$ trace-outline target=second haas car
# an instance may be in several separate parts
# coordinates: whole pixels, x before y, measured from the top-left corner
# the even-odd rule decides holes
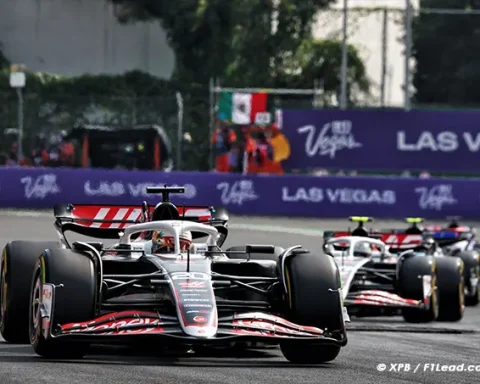
[[[416,223],[412,223],[412,227],[406,230],[411,230],[416,227],[417,229],[422,231],[425,236],[431,236],[442,250],[444,254],[461,258],[464,263],[465,303],[468,306],[477,306],[480,300],[480,291],[479,287],[480,277],[480,258],[479,251],[480,245],[476,240],[476,232],[474,228],[458,224],[459,217],[450,217],[447,225],[426,225],[420,228],[419,226],[424,220],[419,218],[409,220],[416,221]]]
[[[359,223],[353,231],[324,231],[324,251],[335,258],[341,273],[343,301],[350,315],[359,317],[363,316],[402,315],[405,321],[411,323],[426,323],[436,321],[460,321],[464,314],[464,264],[461,258],[444,255],[441,249],[432,237],[426,235],[418,230],[414,233],[417,219],[406,219],[412,225],[413,230],[400,233],[365,230],[364,224],[373,220],[369,217],[351,217],[350,221]]]

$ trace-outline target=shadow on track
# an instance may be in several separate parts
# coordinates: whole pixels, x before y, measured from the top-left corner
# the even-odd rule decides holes
[[[218,349],[202,348],[193,353],[182,351],[167,351],[150,348],[146,349],[112,346],[92,346],[88,355],[82,359],[65,360],[61,359],[45,359],[34,354],[30,346],[20,345],[8,347],[10,345],[3,342],[0,346],[0,353],[8,352],[8,355],[0,355],[0,363],[14,363],[19,364],[23,363],[50,364],[103,365],[152,366],[188,367],[197,368],[226,368],[230,367],[241,368],[333,368],[332,364],[308,365],[290,363],[282,357],[277,348],[270,347],[266,350],[250,349]],[[280,357],[284,361],[277,361]]]

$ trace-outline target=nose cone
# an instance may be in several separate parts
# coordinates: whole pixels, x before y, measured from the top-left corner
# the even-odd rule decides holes
[[[218,315],[214,293],[211,278],[208,274],[200,272],[185,273],[186,279],[181,278],[182,275],[178,274],[172,280],[172,287],[176,303],[179,322],[184,333],[189,336],[197,338],[208,338],[216,335],[218,327]]]
[[[184,327],[184,332],[189,336],[190,336],[198,338],[207,338],[215,336],[217,332],[217,327],[216,323],[211,325],[201,326],[188,326]]]

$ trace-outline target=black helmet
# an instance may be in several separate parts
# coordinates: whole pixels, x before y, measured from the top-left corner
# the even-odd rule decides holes
[[[162,202],[158,204],[157,204],[155,208],[152,213],[151,219],[152,221],[169,220],[178,220],[180,217],[177,207],[173,204],[169,202]]]
[[[424,239],[423,240],[415,249],[415,251],[420,252],[425,252],[429,254],[435,251],[436,247],[436,244],[434,239],[432,238],[434,237],[428,237]]]

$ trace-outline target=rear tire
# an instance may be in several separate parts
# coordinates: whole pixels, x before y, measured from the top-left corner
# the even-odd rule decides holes
[[[402,308],[401,312],[405,321],[409,323],[428,323],[436,320],[439,313],[439,303],[437,285],[437,277],[435,271],[435,259],[430,256],[413,256],[404,259],[398,263],[398,274],[397,287],[399,295],[404,298],[416,300],[424,300],[423,285],[423,281],[421,277],[427,275],[431,276],[431,290],[430,305],[428,309],[406,308]]]
[[[30,290],[32,273],[36,262],[39,256],[45,249],[59,247],[59,243],[55,242],[38,241],[12,241],[7,244],[4,249],[1,258],[0,266],[1,270],[0,287],[0,332],[5,341],[12,343],[16,343],[29,344],[29,327],[28,316],[30,304]]]
[[[97,295],[96,273],[93,261],[86,255],[81,252],[63,249],[49,249],[44,252],[37,261],[34,270],[31,288],[31,295],[29,316],[30,328],[30,341],[35,353],[43,357],[59,359],[72,358],[82,358],[88,351],[90,343],[80,342],[69,342],[59,339],[44,337],[41,318],[39,321],[40,305],[36,305],[36,301],[42,302],[43,285],[47,283],[57,286],[63,283],[63,287],[56,287],[54,291],[54,300],[52,304],[51,325],[54,330],[57,325],[92,320],[95,316],[96,299]]]
[[[346,338],[342,307],[341,292],[341,282],[338,270],[333,258],[325,255],[315,255],[308,253],[300,253],[289,257],[285,261],[285,274],[284,278],[287,286],[288,295],[285,297],[286,317],[289,321],[301,325],[316,327],[326,331],[333,337],[339,339]],[[341,347],[337,345],[310,344],[282,341],[280,347],[284,357],[292,363],[307,364],[316,364],[328,362],[334,360],[339,354]]]
[[[479,280],[480,276],[479,259],[479,255],[477,251],[464,251],[454,255],[454,257],[460,258],[464,263],[464,283],[470,293],[470,294],[465,296],[465,305],[470,306],[477,306],[480,300]]]
[[[446,321],[455,322],[461,320],[464,314],[464,263],[460,258],[450,257],[440,257],[436,258],[436,265],[437,283],[439,294],[439,312],[438,321]]]
[[[272,260],[276,262],[278,261],[279,257],[284,251],[282,247],[275,246],[275,250],[273,254],[265,253],[250,253],[250,259],[255,260]],[[227,257],[231,259],[247,259],[248,255],[239,253],[240,254],[228,254],[227,252]],[[225,251],[246,252],[246,246],[232,246]]]

